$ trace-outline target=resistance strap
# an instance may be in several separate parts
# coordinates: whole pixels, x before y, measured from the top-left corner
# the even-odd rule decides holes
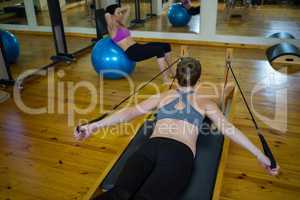
[[[180,57],[177,59],[166,68],[157,74],[152,78],[148,81],[141,87],[137,90],[136,89],[133,93],[126,97],[116,105],[114,106],[110,112],[105,113],[99,117],[93,120],[92,120],[85,124],[81,124],[81,126],[84,125],[93,123],[103,119],[109,115],[111,114],[124,103],[128,100],[133,96],[135,95],[144,88],[160,76],[171,68],[178,62],[181,60],[181,57]],[[79,127],[78,125],[77,130],[79,133]]]
[[[277,168],[277,164],[275,159],[269,146],[259,127],[257,122],[255,119],[253,114],[247,101],[237,78],[231,64],[231,60],[227,58],[226,63],[226,67],[230,70],[232,74],[236,84],[242,97],[244,103],[251,117],[253,123],[255,127],[257,133],[259,137],[262,144],[263,149],[265,154],[270,160],[271,164],[270,168],[272,169],[276,169]]]
[[[221,109],[223,113],[224,115],[226,110],[225,99],[225,91],[228,83],[229,69],[226,65],[225,67],[224,76],[224,83],[221,100]],[[227,62],[230,62],[232,57],[233,51],[233,49],[227,49],[226,53],[225,62],[227,65]]]

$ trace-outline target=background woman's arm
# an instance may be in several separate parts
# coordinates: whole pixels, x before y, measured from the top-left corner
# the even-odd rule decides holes
[[[114,31],[114,24],[112,18],[112,16],[108,13],[105,14],[105,19],[107,24],[107,28],[110,35],[111,37],[114,33],[113,34]]]
[[[126,6],[121,8],[121,12],[124,12],[123,17],[122,24],[125,25],[127,24],[129,16],[130,16],[130,12],[131,10],[129,5]]]

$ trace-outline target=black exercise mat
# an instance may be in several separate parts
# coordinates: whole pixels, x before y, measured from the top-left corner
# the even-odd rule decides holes
[[[222,152],[223,147],[224,137],[212,128],[209,130],[202,130],[198,138],[197,145],[197,152],[195,160],[194,171],[189,185],[180,200],[208,200],[212,198],[215,183],[218,171],[218,168]],[[136,150],[148,140],[154,128],[155,124],[155,120],[147,120],[141,127],[135,137],[130,143],[127,148],[106,177],[101,186],[104,191],[112,189],[117,178],[125,164],[127,160]],[[205,122],[210,123],[209,119],[205,118]],[[217,132],[214,134],[212,133]]]

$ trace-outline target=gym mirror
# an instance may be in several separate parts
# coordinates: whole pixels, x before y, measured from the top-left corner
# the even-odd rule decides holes
[[[61,5],[62,15],[65,27],[74,27],[95,28],[95,9],[100,8],[105,8],[109,5],[114,4],[119,4],[122,6],[126,6],[130,7],[130,13],[126,24],[131,30],[148,31],[163,32],[200,33],[200,0],[126,0],[61,0]],[[50,21],[48,12],[47,1],[43,0],[37,0],[38,4],[36,15],[37,15],[38,24],[42,26],[50,26]],[[172,9],[172,13],[168,12]]]
[[[0,23],[3,24],[12,24],[27,25],[26,11],[25,10],[24,0],[1,0],[0,3]]]
[[[281,32],[285,32],[290,34],[296,38],[300,39],[300,0],[219,0],[218,8],[217,29],[217,34],[222,35],[236,35],[245,36],[268,37],[275,33]]]

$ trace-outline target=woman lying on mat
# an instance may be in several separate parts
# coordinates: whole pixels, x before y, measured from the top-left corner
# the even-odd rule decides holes
[[[79,127],[79,132],[75,130],[75,137],[78,139],[86,139],[99,129],[105,127],[120,123],[127,122],[139,116],[158,108],[156,125],[153,133],[149,141],[138,150],[133,155],[128,161],[125,167],[121,173],[114,189],[99,196],[94,199],[101,200],[127,200],[131,199],[142,200],[168,200],[176,199],[183,191],[189,182],[192,173],[195,154],[196,154],[196,143],[199,132],[203,126],[207,127],[203,122],[204,116],[207,116],[217,127],[222,133],[254,155],[258,160],[268,171],[272,175],[278,174],[278,169],[270,170],[270,160],[246,137],[226,119],[215,102],[208,99],[200,98],[201,92],[195,90],[195,86],[200,78],[201,74],[201,67],[200,62],[192,58],[183,58],[178,64],[176,72],[176,77],[178,86],[178,90],[171,90],[161,94],[155,95],[135,106],[124,109],[100,121]],[[233,90],[234,86],[226,88],[225,96],[228,96]]]
[[[130,32],[125,25],[128,19],[130,11],[130,7],[128,6],[124,7],[120,7],[116,4],[107,7],[105,16],[108,27],[109,34],[112,38],[112,40],[124,50],[128,57],[130,59],[136,62],[139,62],[156,56],[160,70],[164,70],[169,64],[170,60],[171,47],[170,44],[166,43],[153,42],[144,44],[140,44],[135,41],[131,36]],[[170,70],[169,74],[165,73],[164,76],[164,81],[169,83],[169,77],[175,76]]]

